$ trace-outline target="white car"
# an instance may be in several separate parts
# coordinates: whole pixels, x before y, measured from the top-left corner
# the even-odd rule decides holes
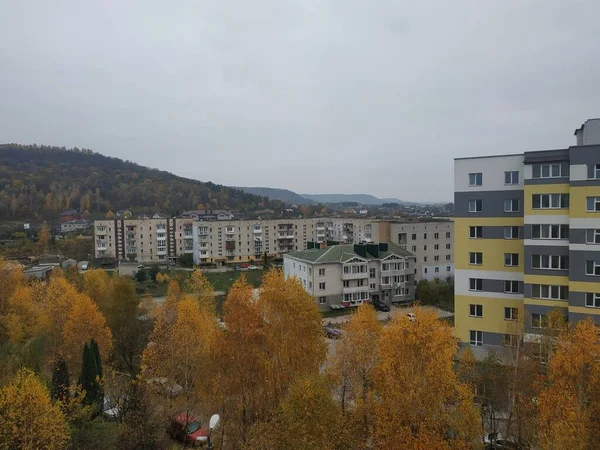
[[[258,266],[250,265],[252,266],[248,266],[248,270],[259,270],[259,267]]]

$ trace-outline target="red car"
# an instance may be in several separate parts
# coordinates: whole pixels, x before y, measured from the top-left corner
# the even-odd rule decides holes
[[[209,432],[207,429],[201,427],[200,421],[188,414],[184,413],[180,413],[172,421],[170,429],[170,433],[173,438],[192,445],[200,445],[208,440]]]

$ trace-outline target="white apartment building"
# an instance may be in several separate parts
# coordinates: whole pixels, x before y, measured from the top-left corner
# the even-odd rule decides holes
[[[151,218],[100,220],[94,222],[95,238],[95,258],[106,258],[144,262],[158,262],[169,259],[173,260],[184,254],[192,254],[195,263],[209,263],[220,264],[228,262],[249,262],[261,258],[265,252],[270,256],[278,257],[287,252],[307,249],[309,241],[319,243],[330,241],[345,243],[374,242],[380,239],[380,230],[384,229],[383,223],[367,219],[329,218],[249,220],[196,220],[193,216],[184,218]]]
[[[440,220],[423,222],[414,221],[410,222],[390,222],[389,240],[415,255],[416,259],[416,264],[414,271],[417,280],[423,279],[430,280],[436,278],[445,278],[449,276],[454,276],[454,251],[453,247],[454,229],[454,220]]]
[[[414,266],[416,258],[398,245],[391,243],[378,243],[373,244],[354,244],[334,245],[318,249],[291,252],[283,255],[285,277],[297,277],[307,292],[315,297],[321,310],[354,307],[366,302],[400,303],[414,300],[415,288]]]

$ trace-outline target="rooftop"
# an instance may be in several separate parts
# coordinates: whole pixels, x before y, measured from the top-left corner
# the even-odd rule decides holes
[[[366,244],[353,244],[333,245],[326,248],[292,252],[286,254],[285,256],[320,264],[325,263],[343,262],[354,257],[365,257],[355,251],[356,247],[363,246],[366,250],[366,259],[371,260],[384,259],[393,254],[404,257],[415,256],[398,245],[391,243],[385,243],[387,250],[379,250],[377,256],[370,253]]]

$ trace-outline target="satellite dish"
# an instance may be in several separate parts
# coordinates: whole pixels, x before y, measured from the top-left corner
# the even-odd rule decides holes
[[[217,414],[215,414],[211,416],[209,423],[209,429],[212,430],[217,426],[220,420],[220,416]]]

